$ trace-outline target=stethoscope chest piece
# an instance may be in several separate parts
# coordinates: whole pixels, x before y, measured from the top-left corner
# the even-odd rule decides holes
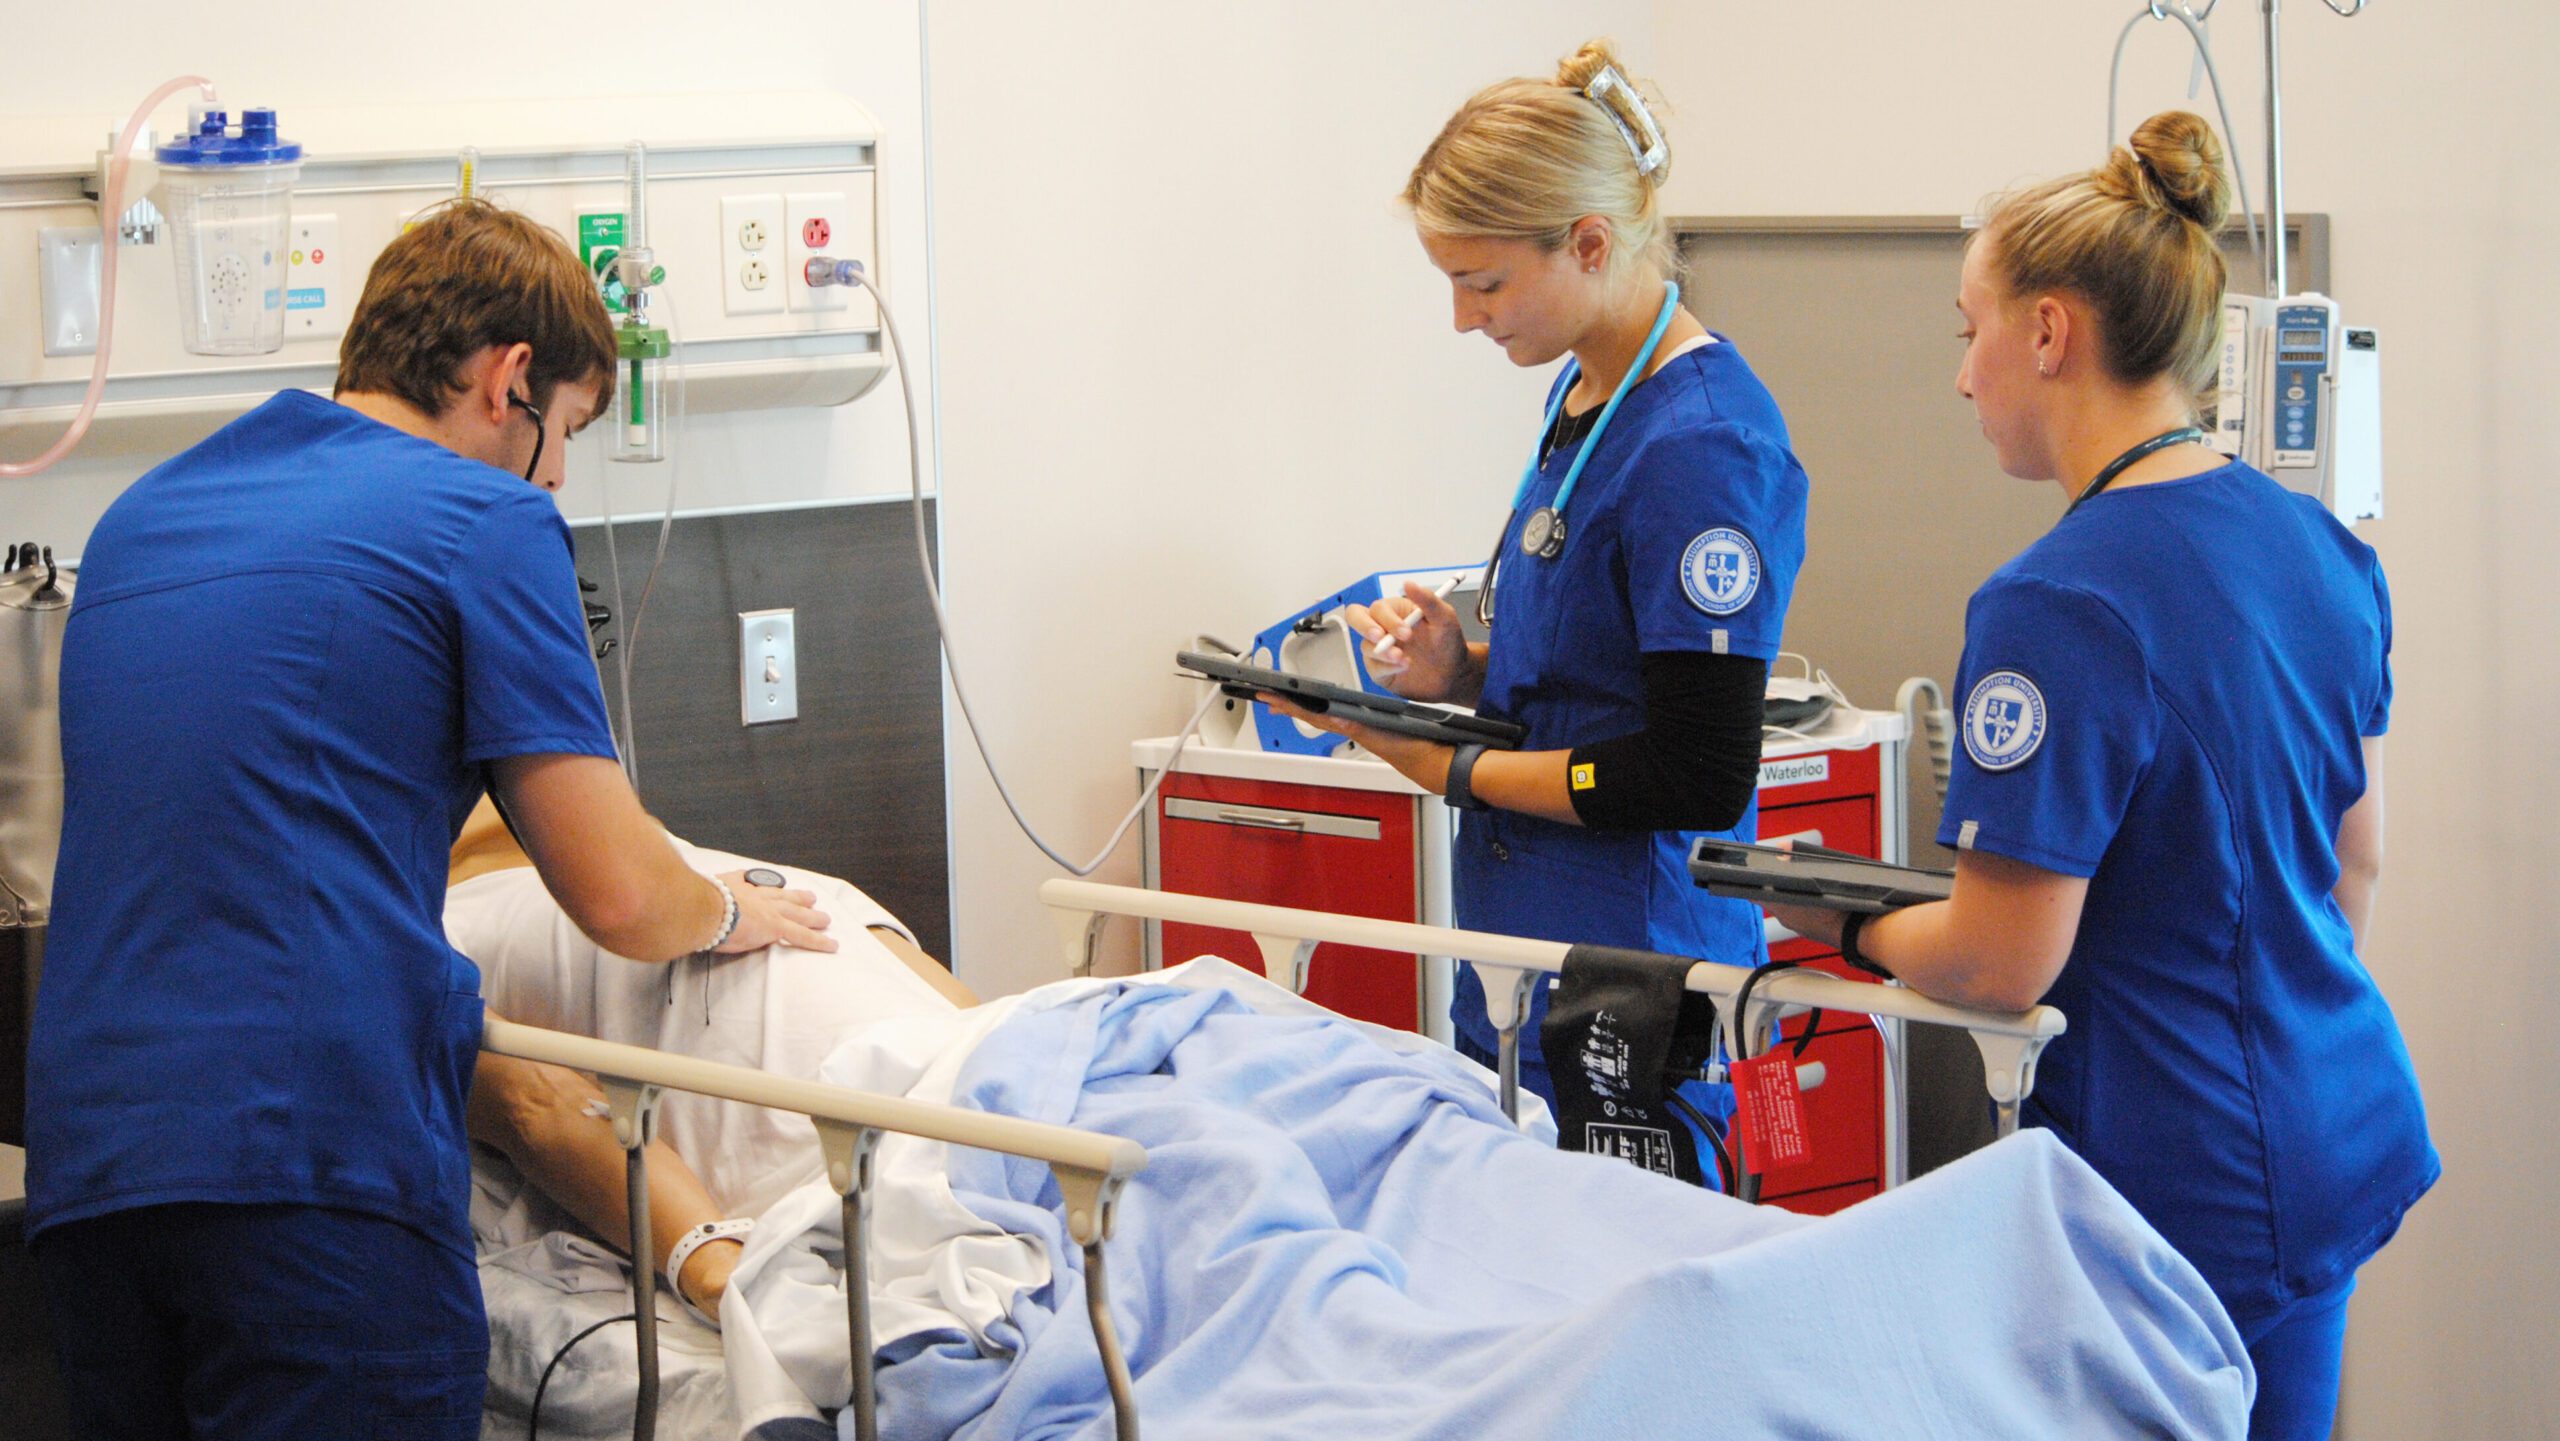
[[[1530,514],[1524,523],[1520,538],[1520,547],[1524,555],[1551,560],[1560,555],[1565,543],[1567,527],[1564,517],[1553,507],[1541,507]]]

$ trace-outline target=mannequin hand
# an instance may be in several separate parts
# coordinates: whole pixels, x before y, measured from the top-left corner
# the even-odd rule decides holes
[[[716,949],[721,954],[741,954],[779,943],[814,952],[834,952],[839,943],[822,933],[831,923],[831,917],[815,908],[816,897],[811,891],[760,887],[747,882],[744,870],[721,875],[738,902],[739,922],[728,939]]]
[[[1455,608],[1417,582],[1406,582],[1403,597],[1387,598],[1368,606],[1346,606],[1342,616],[1361,639],[1371,674],[1395,693],[1410,699],[1438,702],[1452,699],[1459,691],[1468,666],[1468,652]]]

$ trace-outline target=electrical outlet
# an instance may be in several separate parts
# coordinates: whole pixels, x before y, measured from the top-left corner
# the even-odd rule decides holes
[[[790,309],[801,311],[834,311],[851,307],[853,286],[810,287],[806,279],[807,261],[822,254],[833,258],[862,257],[869,247],[859,243],[848,198],[843,192],[824,193],[796,193],[786,196],[784,235],[786,240],[783,273]]]
[[[339,222],[334,214],[305,215],[298,213],[292,215],[286,299],[286,334],[288,339],[339,337],[345,330],[353,298],[341,281],[342,263],[339,257]]]
[[[721,250],[724,312],[731,316],[777,313],[786,308],[786,287],[778,283],[778,261],[773,239],[784,223],[785,209],[781,195],[724,196],[720,204]]]

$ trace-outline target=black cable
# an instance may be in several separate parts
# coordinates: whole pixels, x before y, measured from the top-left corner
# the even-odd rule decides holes
[[[539,1418],[544,1396],[554,1371],[570,1351],[583,1340],[607,1326],[621,1322],[637,1322],[637,1313],[626,1313],[593,1323],[564,1343],[553,1356],[540,1376],[530,1409],[528,1427],[528,1441],[539,1441]]]
[[[1733,1158],[1727,1147],[1721,1131],[1690,1102],[1675,1089],[1665,1093],[1666,1102],[1685,1117],[1705,1138],[1712,1149],[1718,1165],[1719,1182],[1724,1195],[1735,1196],[1738,1186],[1738,1179]]]

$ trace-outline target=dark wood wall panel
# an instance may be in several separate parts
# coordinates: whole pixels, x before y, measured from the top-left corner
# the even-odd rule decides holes
[[[695,843],[846,877],[901,917],[933,955],[948,958],[950,933],[939,649],[918,569],[908,505],[882,503],[679,519],[641,629],[632,682],[641,799],[671,830]],[[780,607],[795,609],[800,718],[752,728],[740,723],[738,612]],[[655,521],[625,521],[616,526],[626,606],[636,607],[658,531]],[[612,604],[604,528],[591,524],[574,530],[580,574],[606,586],[590,600]],[[609,706],[620,716],[614,659],[601,666]],[[623,638],[626,620],[618,615],[599,635]]]

